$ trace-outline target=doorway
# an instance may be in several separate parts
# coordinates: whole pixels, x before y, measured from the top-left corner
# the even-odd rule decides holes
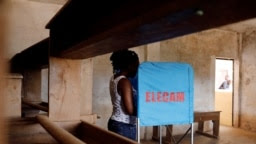
[[[233,126],[233,96],[234,94],[233,89],[234,69],[234,60],[226,59],[222,59],[219,58],[215,59],[215,110],[217,111],[221,111],[220,120],[220,124],[228,126]]]

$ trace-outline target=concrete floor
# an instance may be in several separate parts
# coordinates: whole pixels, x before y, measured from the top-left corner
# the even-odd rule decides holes
[[[194,144],[256,144],[256,133],[251,132],[236,128],[233,128],[225,126],[221,126],[220,129],[220,134],[219,139],[209,138],[205,136],[200,135],[195,133],[194,136]],[[190,135],[187,135],[185,138],[180,144],[190,144]],[[148,141],[142,140],[141,143],[144,144],[158,144],[159,142],[152,141]],[[178,139],[177,137],[176,139]]]

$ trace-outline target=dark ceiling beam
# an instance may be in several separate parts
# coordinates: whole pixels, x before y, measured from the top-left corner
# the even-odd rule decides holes
[[[154,1],[156,2],[148,1],[152,5],[156,7],[148,6],[142,11],[138,10],[138,6],[139,5],[143,9],[143,4],[146,5],[147,1],[143,1],[144,3],[131,3],[123,9],[117,9],[114,14],[103,18],[95,23],[88,35],[78,41],[72,41],[72,39],[67,39],[71,36],[75,38],[77,34],[82,38],[83,34],[72,31],[72,27],[63,27],[70,30],[60,32],[58,28],[51,27],[51,54],[54,56],[69,58],[80,59],[88,58],[107,53],[122,49],[125,49],[141,45],[172,38],[220,26],[248,19],[256,17],[256,12],[254,6],[256,5],[256,1],[252,0],[209,0],[205,1],[201,0],[189,0],[191,1],[183,0],[172,1]],[[135,4],[135,12],[137,8],[137,15],[124,14],[124,16],[118,14],[118,10],[119,10],[122,15],[128,9],[132,9]],[[95,31],[98,27],[101,31]],[[105,28],[102,24],[107,23]],[[105,22],[107,19],[113,21]],[[82,12],[79,17],[83,17]],[[83,29],[83,27],[78,27],[78,29]],[[112,23],[113,27],[109,27]],[[51,22],[54,26],[54,21]],[[84,33],[85,36],[88,33]]]
[[[125,1],[122,3],[115,4],[113,1],[108,3],[108,5],[119,5],[118,8],[114,7],[103,14],[102,13],[98,16],[93,16],[98,18],[85,19],[95,14],[93,13],[93,9],[91,13],[81,12],[85,10],[70,11],[70,7],[66,6],[66,10],[64,9],[62,10],[63,12],[57,15],[51,21],[47,26],[50,30],[51,44],[51,54],[54,56],[59,56],[60,52],[68,50],[69,48],[82,42],[82,41],[88,44],[91,44],[105,39],[111,36],[118,35],[134,30],[138,27],[145,24],[150,23],[161,18],[177,11],[181,11],[197,4],[201,0],[172,0],[174,1],[166,0],[161,0],[157,1],[153,0],[145,0],[137,1],[133,0]],[[79,9],[82,4],[75,3],[71,4],[73,9]],[[73,14],[68,15],[68,11]],[[70,15],[75,15],[71,19]],[[82,21],[81,17],[86,18]],[[76,14],[78,18],[75,18]],[[73,51],[74,49],[70,50]]]
[[[256,1],[252,0],[171,0],[161,0],[157,1],[153,0],[130,1],[124,0],[114,4],[113,0],[109,3],[105,1],[104,6],[97,7],[97,3],[102,1],[93,1],[93,2],[74,0],[68,2],[58,14],[51,20],[47,26],[50,30],[50,37],[38,43],[15,55],[11,60],[11,71],[21,73],[27,69],[36,69],[43,68],[48,66],[49,53],[53,56],[76,59],[84,59],[108,53],[119,50],[168,39],[224,25],[229,24],[256,17],[256,13],[255,9]],[[98,11],[96,16],[90,13],[91,9]],[[85,10],[88,13],[83,13],[85,7],[90,9]]]
[[[15,73],[23,73],[24,70],[35,69],[40,69],[45,68],[47,67],[49,63],[48,59],[49,55],[49,38],[47,38],[35,44],[21,52],[16,54],[10,61],[10,72]]]

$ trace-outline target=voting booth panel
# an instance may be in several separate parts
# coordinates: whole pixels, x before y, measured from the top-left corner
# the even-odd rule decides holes
[[[145,62],[140,65],[138,72],[138,117],[140,121],[140,126],[155,126],[159,125],[182,124],[188,124],[193,123],[193,107],[194,85],[194,75],[192,67],[188,64],[184,63],[162,62]]]

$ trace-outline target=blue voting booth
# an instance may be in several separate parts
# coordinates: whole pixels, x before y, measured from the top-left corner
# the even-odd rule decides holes
[[[138,75],[138,112],[139,126],[153,126],[177,124],[193,124],[194,108],[193,104],[194,90],[194,77],[193,68],[188,64],[184,63],[162,62],[144,62],[139,66]]]

